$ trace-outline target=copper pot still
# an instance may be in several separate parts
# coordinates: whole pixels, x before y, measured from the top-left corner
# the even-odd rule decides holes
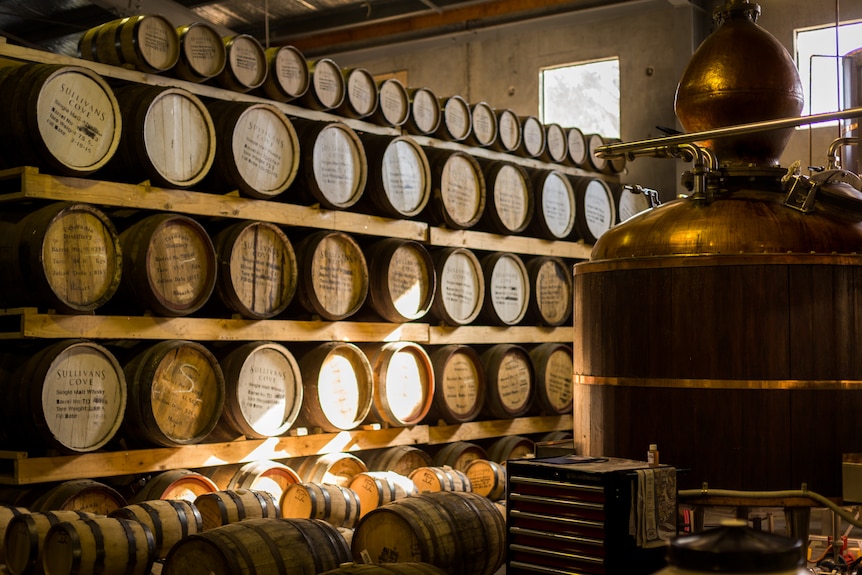
[[[698,132],[716,128],[753,122],[798,116],[804,104],[802,86],[792,57],[777,39],[757,24],[760,7],[746,0],[730,0],[724,7],[715,11],[714,18],[718,27],[698,48],[689,63],[679,83],[675,98],[675,112],[686,132]],[[717,139],[700,143],[715,153],[722,165],[740,165],[775,166],[792,133],[792,128],[752,135]]]

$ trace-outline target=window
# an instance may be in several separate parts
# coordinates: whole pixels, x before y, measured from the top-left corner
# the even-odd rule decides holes
[[[540,93],[540,118],[544,124],[556,123],[564,127],[576,127],[585,133],[596,133],[611,138],[620,138],[620,87],[619,58],[612,58],[603,60],[572,64],[542,69],[539,76]]]
[[[840,95],[843,90],[843,59],[837,57],[835,53],[844,55],[862,46],[862,22],[843,24],[839,28],[836,42],[836,26],[795,31],[796,60],[805,99],[803,114],[808,115],[832,112],[849,107],[847,102],[842,101]]]

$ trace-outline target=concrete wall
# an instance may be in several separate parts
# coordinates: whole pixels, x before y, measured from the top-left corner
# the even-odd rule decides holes
[[[330,55],[342,66],[362,66],[377,74],[406,71],[410,87],[428,87],[440,96],[459,94],[470,102],[485,101],[497,108],[509,108],[522,115],[538,114],[538,74],[542,67],[616,56],[620,59],[622,101],[621,118],[622,139],[626,141],[646,139],[662,135],[655,126],[679,127],[673,109],[675,89],[689,58],[711,27],[711,7],[722,2],[705,0],[705,9],[675,0],[633,0],[621,6],[591,10],[496,28],[357,52]],[[762,14],[758,22],[793,53],[793,29],[835,22],[835,3],[824,0],[761,0]],[[684,162],[664,159],[640,158],[630,163],[620,180],[658,189],[665,201],[680,193],[679,176],[688,166]],[[817,128],[810,139],[809,129],[796,131],[781,161],[784,166],[799,158],[806,165],[825,165],[825,149],[838,130]],[[862,2],[841,2],[841,20],[862,19]],[[571,105],[579,105],[574,97]]]

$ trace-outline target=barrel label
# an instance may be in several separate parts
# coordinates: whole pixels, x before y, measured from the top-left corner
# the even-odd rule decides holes
[[[415,212],[421,205],[427,194],[428,184],[422,161],[416,148],[407,141],[395,140],[385,151],[382,162],[382,182],[385,193],[391,205],[401,214],[409,215]]]
[[[359,114],[364,116],[372,113],[376,103],[377,89],[372,77],[367,74],[360,71],[355,71],[349,75],[347,85],[347,95],[351,104],[353,109]]]
[[[208,26],[196,25],[188,28],[182,39],[182,50],[189,65],[196,73],[205,78],[211,77],[219,73],[224,68],[224,49],[222,39]]]
[[[181,221],[166,222],[153,233],[147,255],[147,270],[152,285],[163,300],[171,302],[178,307],[186,306],[195,302],[208,290],[207,275],[206,271],[211,262],[211,251],[196,230]]]
[[[344,89],[343,78],[340,71],[337,66],[327,60],[323,60],[316,63],[313,71],[312,82],[312,88],[317,98],[324,107],[329,108],[333,108],[339,105],[344,96]]]
[[[442,382],[438,382],[442,387],[442,397],[451,412],[459,416],[467,416],[475,411],[477,407],[477,401],[481,384],[477,367],[470,357],[462,353],[453,353],[444,367]]]
[[[520,143],[521,135],[521,127],[517,118],[512,112],[502,112],[498,118],[499,126],[499,139],[506,151],[514,151]]]
[[[211,164],[212,130],[210,117],[193,99],[182,93],[176,92],[168,92],[154,101],[145,119],[144,136],[149,159],[157,171],[170,182],[187,183],[203,177]],[[181,154],[175,151],[182,150]]]
[[[236,79],[242,86],[249,87],[254,87],[260,84],[264,69],[260,47],[256,42],[249,38],[241,37],[235,38],[229,49],[229,64]]]
[[[52,291],[65,303],[82,307],[99,303],[109,294],[114,280],[118,275],[118,263],[114,237],[102,221],[92,213],[78,211],[66,213],[55,219],[46,231],[42,247],[42,260],[45,274]]]
[[[495,117],[492,110],[486,106],[477,105],[473,108],[472,121],[472,126],[474,135],[480,145],[488,145],[492,143],[496,136],[497,125]]]
[[[289,358],[277,349],[264,347],[251,354],[244,364],[237,381],[236,392],[242,416],[255,431],[265,436],[274,436],[282,429],[287,418],[293,410],[298,398],[299,384],[296,379],[296,372]]]
[[[362,254],[352,242],[339,236],[326,236],[317,246],[312,257],[311,269],[313,274],[312,283],[317,299],[323,308],[327,310],[334,316],[342,316],[351,312],[357,305],[362,296],[367,280]]]
[[[439,117],[440,111],[439,104],[435,97],[427,90],[419,90],[414,93],[414,98],[412,104],[412,113],[414,122],[419,130],[425,134],[431,133],[436,127],[439,121]]]
[[[232,134],[232,149],[236,165],[241,177],[253,189],[265,193],[278,193],[288,185],[293,171],[296,150],[293,149],[293,140],[285,120],[278,111],[263,107],[252,107],[242,114]]]
[[[380,109],[385,119],[391,124],[397,126],[403,124],[408,114],[408,103],[402,85],[393,81],[383,83],[380,87]]]
[[[564,350],[557,350],[548,357],[545,369],[544,387],[549,403],[556,408],[559,412],[563,412],[572,407],[573,393],[573,363],[572,356]]]
[[[463,101],[451,97],[446,103],[444,107],[444,122],[447,129],[454,139],[459,140],[465,138],[471,129],[471,117],[469,109]]]
[[[613,225],[613,200],[610,191],[602,181],[593,178],[587,185],[584,196],[583,207],[585,220],[591,235],[597,239]]]
[[[317,381],[318,387],[317,393],[322,410],[327,420],[339,429],[349,429],[355,426],[360,412],[360,399],[362,393],[359,387],[367,382],[361,382],[351,359],[342,354],[332,353],[321,365]]]
[[[552,172],[544,181],[541,206],[544,219],[549,230],[554,237],[562,239],[568,236],[574,226],[575,200],[571,187],[562,175]]]
[[[494,201],[494,207],[501,222],[507,230],[514,231],[523,228],[528,213],[529,189],[526,181],[521,172],[512,165],[504,165],[497,173],[494,183],[493,193]]]
[[[472,163],[466,158],[459,154],[452,154],[446,162],[442,170],[440,185],[440,191],[444,208],[454,222],[466,226],[475,220],[480,209],[482,192],[478,175]]]
[[[543,151],[545,136],[542,124],[534,118],[528,118],[524,121],[523,130],[523,144],[527,154],[534,157],[539,155]]]
[[[562,320],[567,311],[572,297],[564,267],[559,265],[552,260],[548,260],[541,265],[536,275],[535,288],[535,295],[536,303],[542,317],[551,325],[556,325]]]
[[[286,304],[285,300],[292,288],[294,268],[292,251],[285,237],[263,222],[244,228],[230,255],[230,276],[232,287],[248,309],[261,313],[280,309]]]
[[[449,316],[457,321],[467,321],[475,315],[476,311],[481,304],[480,297],[482,279],[473,259],[463,253],[457,252],[450,255],[444,264],[439,280],[439,287],[444,307]]]
[[[217,398],[219,388],[213,366],[205,355],[194,347],[186,345],[179,347],[162,357],[155,371],[149,390],[149,402],[151,406],[153,418],[161,432],[171,439],[183,441],[199,437],[219,413],[213,411],[220,405]]]
[[[43,84],[37,98],[36,111],[39,134],[50,154],[65,165],[75,169],[86,170],[108,159],[115,141],[117,108],[110,92],[93,78],[86,74],[71,70],[53,75]]]
[[[360,191],[359,189],[361,162],[356,142],[347,131],[337,126],[332,126],[323,129],[314,142],[312,152],[313,172],[318,187],[325,198],[335,205],[349,204]]]
[[[413,318],[427,308],[431,283],[430,271],[427,266],[426,261],[418,250],[408,245],[398,247],[391,256],[387,272],[387,288],[394,307],[401,316],[407,318]]]
[[[517,351],[506,353],[500,362],[496,382],[497,392],[501,403],[508,412],[514,413],[524,408],[531,396],[532,374],[528,357],[523,353]]]
[[[506,324],[516,323],[524,316],[529,296],[529,285],[525,269],[519,260],[511,256],[503,256],[497,260],[491,273],[488,289],[491,302],[498,317]]]
[[[306,90],[308,79],[307,63],[296,51],[288,49],[281,49],[277,52],[274,70],[279,84],[286,94],[294,96],[301,94]]]

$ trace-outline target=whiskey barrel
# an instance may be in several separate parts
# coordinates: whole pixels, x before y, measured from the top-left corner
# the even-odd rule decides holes
[[[500,234],[518,234],[526,230],[532,220],[535,204],[530,176],[525,168],[512,162],[500,160],[479,160],[486,183],[486,204],[480,223],[483,229]]]
[[[361,456],[370,471],[392,471],[407,476],[416,468],[433,465],[431,456],[420,448],[408,445],[402,445],[380,449],[363,451]]]
[[[323,521],[314,519],[283,518],[279,519],[251,519],[192,535],[180,542],[172,548],[164,564],[163,575],[235,575],[241,573],[289,573],[297,575],[316,575],[321,572],[333,569],[350,559],[350,552],[345,540],[335,527]]]
[[[94,72],[84,67],[34,63],[5,68],[0,73],[0,159],[3,167],[35,166],[49,172],[72,176],[86,176],[105,167],[114,156],[120,146],[121,136],[127,129],[115,93],[106,81]]]
[[[416,487],[419,493],[440,492],[472,492],[472,486],[469,479],[464,472],[448,466],[434,466],[430,467],[424,467],[414,470],[409,477]]]
[[[148,444],[169,447],[199,443],[211,432],[217,423],[225,402],[225,384],[223,371],[214,355],[200,343],[183,340],[168,340],[147,345],[124,366],[129,395],[124,424],[124,433],[128,438]]]
[[[368,294],[368,266],[361,248],[354,238],[345,233],[336,231],[318,231],[305,236],[296,246],[298,281],[296,297],[297,306],[310,313],[331,321],[343,320],[357,312],[363,304]]]
[[[518,150],[519,155],[530,158],[540,158],[546,149],[546,139],[545,127],[537,117],[533,116],[522,116],[518,118],[524,135]]]
[[[575,201],[578,208],[576,212],[576,227],[578,235],[588,244],[592,245],[608,230],[617,223],[616,216],[617,211],[615,201],[609,185],[600,178],[591,177],[569,176],[575,196]]]
[[[415,343],[402,341],[363,345],[362,349],[368,358],[373,373],[373,394],[370,413],[366,421],[377,422],[394,427],[404,427],[418,424],[424,419],[430,409],[434,394],[435,385],[433,367],[429,356],[422,346]]]
[[[459,142],[466,140],[472,131],[472,112],[470,106],[461,96],[454,95],[449,97],[440,99],[440,104],[442,111],[441,123],[434,135],[444,140]]]
[[[538,256],[529,260],[526,265],[531,295],[528,308],[528,318],[539,325],[556,327],[564,324],[570,318],[573,304],[573,295],[571,266],[567,264],[560,258],[552,256]]]
[[[340,115],[349,118],[359,119],[368,117],[378,108],[379,98],[376,81],[371,73],[365,68],[358,67],[356,68],[346,68],[342,70],[345,88],[345,98],[337,110]]]
[[[417,88],[408,88],[408,92],[410,107],[410,113],[405,124],[405,128],[410,134],[425,135],[433,135],[438,129],[441,123],[441,107],[440,102],[436,95],[428,88],[421,87]]]
[[[168,19],[158,14],[140,14],[133,16],[114,20],[87,30],[80,38],[78,46],[81,58],[110,65],[129,68],[147,73],[159,74],[170,70],[179,60],[180,44],[176,29]]]
[[[274,104],[245,102],[212,101],[206,105],[214,121],[216,137],[216,155],[214,164],[205,181],[209,189],[222,192],[237,190],[243,196],[258,199],[273,199],[286,190],[295,179],[299,169],[300,160],[299,141],[292,123]]]
[[[298,416],[303,404],[303,385],[299,366],[292,353],[280,343],[264,341],[254,341],[239,345],[224,353],[219,360],[225,383],[225,396],[224,409],[214,434],[233,439],[242,436],[249,438],[263,438],[283,435],[293,424]]]
[[[481,354],[486,380],[486,399],[482,413],[492,418],[505,419],[517,418],[527,414],[532,404],[535,388],[534,370],[530,356],[526,349],[519,345],[503,343],[494,345]]]
[[[583,132],[577,127],[567,128],[566,134],[567,138],[568,156],[568,162],[576,167],[582,167],[586,166],[588,149],[587,148],[586,138]]]
[[[155,542],[152,534],[144,524],[137,521],[106,517],[96,518],[62,522],[51,527],[45,537],[43,548],[43,567],[46,575],[64,575],[110,573],[124,573],[128,575],[149,575],[155,556]]]
[[[282,102],[290,102],[302,97],[308,90],[311,82],[311,77],[307,62],[301,51],[294,46],[284,45],[264,49],[268,68],[266,80],[259,90],[264,96],[270,99]]]
[[[470,462],[467,466],[464,472],[470,481],[473,492],[484,496],[493,501],[499,500],[505,498],[506,488],[507,476],[505,467],[497,462],[486,459],[477,459]]]
[[[203,522],[200,512],[194,504],[184,500],[164,500],[158,499],[134,504],[127,505],[111,513],[108,517],[137,521],[143,524],[152,532],[155,546],[155,558],[164,559],[172,546],[187,536],[203,531]]]
[[[445,571],[431,564],[418,562],[404,562],[402,563],[358,564],[356,563],[344,564],[332,570],[319,575],[445,575]]]
[[[0,284],[0,306],[7,308],[27,306],[47,307],[63,313],[80,313],[91,312],[108,302],[119,288],[122,272],[122,258],[117,230],[111,220],[98,208],[85,204],[70,202],[55,202],[18,217],[14,211],[7,209],[6,216],[10,221],[0,223],[0,264],[6,271],[6,281]]]
[[[311,81],[309,89],[301,98],[301,103],[312,110],[329,111],[337,109],[343,102],[346,96],[346,85],[340,68],[331,58],[319,58],[319,59],[307,61],[307,66]]]
[[[603,173],[610,173],[611,169],[609,159],[598,156],[596,152],[598,148],[607,144],[606,138],[600,134],[594,133],[589,134],[585,134],[586,147],[587,151],[586,156],[586,163],[585,167],[593,171]]]
[[[209,299],[216,285],[217,273],[215,262],[215,248],[206,230],[193,218],[181,214],[153,213],[133,223],[120,233],[119,239],[123,256],[123,273],[120,290],[123,301],[114,298],[121,306],[125,304],[132,308],[148,310],[158,315],[171,316],[185,316],[199,310]]]
[[[491,146],[494,149],[506,153],[514,153],[518,151],[521,146],[523,137],[520,119],[516,113],[510,109],[504,108],[494,110],[498,129],[498,135]]]
[[[75,479],[66,481],[51,487],[37,498],[29,507],[32,512],[63,511],[77,511],[91,513],[98,515],[107,515],[127,504],[125,498],[113,488],[103,483],[89,479]]]
[[[660,205],[657,194],[654,190],[650,190],[637,185],[620,185],[615,196],[616,203],[618,211],[618,222],[622,222],[646,210]]]
[[[326,209],[341,210],[349,208],[358,202],[362,196],[366,185],[368,166],[367,157],[361,140],[355,131],[346,124],[339,121],[319,121],[295,119],[294,124],[300,141],[301,157],[301,164],[294,187],[299,187],[299,193],[289,198],[283,196],[285,200],[310,204],[317,203]]]
[[[408,477],[392,471],[365,471],[354,476],[348,487],[357,494],[360,502],[360,519],[372,510],[400,499],[418,494],[419,492],[412,480]]]
[[[51,343],[29,354],[12,372],[6,386],[6,400],[2,408],[4,428],[13,443],[18,443],[18,448],[33,453],[43,453],[47,450],[57,450],[69,454],[93,452],[107,445],[122,427],[127,400],[127,383],[118,361],[108,349],[97,343],[79,339],[69,339]]]
[[[397,218],[411,218],[421,213],[430,199],[432,181],[429,161],[424,150],[415,140],[408,136],[390,136],[370,134],[365,134],[361,136],[367,159],[368,170],[367,185],[362,200],[363,207],[375,215]]]
[[[545,139],[546,145],[543,154],[543,159],[552,163],[563,164],[567,162],[568,158],[568,136],[565,129],[556,123],[545,124]]]
[[[505,252],[493,252],[482,257],[480,261],[484,278],[485,294],[481,317],[491,325],[506,326],[516,325],[523,320],[527,312],[531,296],[529,276],[523,261],[517,254]]]
[[[170,188],[190,188],[202,182],[214,163],[216,144],[213,120],[203,102],[191,92],[182,88],[142,84],[130,84],[119,88],[115,92],[122,114],[124,128],[119,148],[106,169],[108,176],[124,181],[138,182],[148,179],[153,185]]]
[[[498,130],[497,119],[493,109],[487,102],[480,101],[471,105],[471,131],[466,140],[467,143],[480,147],[491,147],[498,138]]]
[[[467,325],[474,321],[481,313],[486,291],[484,275],[480,261],[472,251],[466,248],[441,248],[432,253],[438,286],[430,312],[433,317],[444,324],[452,326]]]
[[[217,82],[224,88],[239,92],[248,92],[261,86],[267,77],[268,69],[264,48],[256,38],[248,34],[239,34],[223,38],[226,55],[226,62],[224,68],[216,77]]]
[[[25,507],[9,504],[0,504],[0,540],[5,541],[5,534],[10,521],[16,517],[31,513],[30,510]],[[5,545],[0,545],[0,563],[6,565]]]
[[[318,519],[324,521],[337,528],[353,529],[359,519],[360,507],[359,495],[351,489],[342,485],[306,482],[291,485],[287,487],[281,500],[281,512],[283,517],[290,518]]]
[[[310,456],[303,459],[296,468],[304,483],[329,484],[338,485],[347,488],[355,476],[368,470],[363,461],[353,454],[342,452],[334,452],[314,456]]]
[[[423,244],[415,241],[396,238],[385,238],[364,247],[369,273],[369,288],[367,302],[374,312],[387,321],[395,323],[402,323],[422,318],[431,308],[437,289],[437,278],[432,257]]]
[[[171,73],[179,78],[190,82],[201,83],[217,76],[224,70],[227,58],[225,45],[219,32],[210,24],[204,21],[196,21],[177,28],[177,33],[180,43],[179,58]]]
[[[193,503],[196,498],[202,494],[217,491],[218,487],[212,480],[200,473],[187,469],[175,469],[162,472],[148,479],[141,490],[132,497],[129,503],[139,503],[156,499],[173,500],[183,500]]]
[[[536,201],[536,207],[531,225],[531,229],[538,237],[551,240],[572,240],[576,230],[576,221],[577,213],[580,208],[576,202],[575,194],[570,181],[564,173],[554,169],[548,170],[540,169],[533,172],[533,184]]]
[[[456,441],[444,445],[435,454],[433,460],[434,466],[441,467],[450,467],[459,471],[465,471],[468,465],[473,461],[477,459],[487,459],[487,455],[484,448],[476,443],[465,441]]]
[[[272,495],[267,492],[248,489],[234,489],[201,494],[192,504],[199,510],[202,520],[202,530],[205,531],[233,523],[250,519],[261,518],[280,518],[280,508]]]
[[[431,148],[424,148],[430,163],[432,178],[432,194],[427,211],[431,223],[454,229],[467,229],[473,227],[481,219],[486,203],[486,182],[480,165],[472,155],[460,150],[443,150]]]
[[[3,546],[5,553],[5,564],[8,571],[14,575],[23,575],[33,573],[43,573],[42,564],[42,549],[45,536],[51,527],[62,521],[70,521],[80,519],[95,518],[96,514],[80,511],[59,511],[33,512],[17,515],[10,520],[3,538]]]
[[[385,126],[395,127],[399,127],[405,124],[410,114],[409,94],[405,86],[397,78],[391,77],[378,82],[379,103],[377,109],[370,119]]]
[[[360,425],[366,418],[371,408],[373,393],[373,375],[371,365],[365,353],[356,345],[345,342],[328,342],[316,346],[302,356],[299,362],[304,386],[304,397],[303,408],[297,420],[297,425],[315,428],[331,432],[351,430]]]
[[[430,355],[434,366],[435,380],[435,395],[428,419],[434,422],[442,420],[450,424],[464,423],[474,420],[479,414],[485,399],[485,381],[483,365],[477,352],[471,347],[459,344],[452,344],[435,349]]]
[[[488,459],[503,464],[509,460],[530,457],[535,453],[535,445],[534,441],[527,437],[515,435],[500,438],[494,441],[488,448]]]
[[[352,544],[353,557],[357,560],[367,554],[374,562],[426,562],[437,566],[451,575],[492,575],[502,566],[505,556],[505,525],[502,515],[486,497],[470,492],[436,492],[406,498],[372,511],[361,520],[354,533]],[[399,549],[398,557],[391,556],[390,549]]]
[[[256,221],[240,221],[229,224],[213,234],[212,239],[215,251],[217,269],[215,290],[219,299],[228,309],[248,319],[268,319],[281,314],[287,307],[295,295],[297,283],[297,262],[292,243],[279,226],[268,222]]]

